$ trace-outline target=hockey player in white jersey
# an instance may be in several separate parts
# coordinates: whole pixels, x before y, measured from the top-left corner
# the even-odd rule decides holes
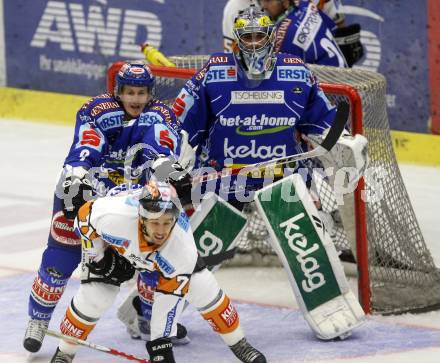
[[[119,291],[119,285],[133,276],[135,270],[140,271],[139,294],[142,299],[143,293],[142,288],[143,274],[153,272],[160,275],[154,295],[154,301],[150,327],[151,340],[145,343],[151,362],[174,363],[173,344],[170,338],[177,334],[177,322],[187,301],[197,308],[202,316],[221,337],[241,362],[266,363],[265,357],[248,343],[240,326],[239,315],[229,298],[221,289],[212,273],[207,269],[198,254],[187,217],[182,210],[174,188],[167,183],[150,181],[146,187],[136,192],[119,194],[98,199],[87,203],[81,207],[75,222],[75,226],[83,242],[82,283],[66,312],[60,327],[63,334],[74,335],[78,338],[85,340],[105,311],[114,301]],[[51,363],[68,363],[72,362],[78,346],[61,340]]]

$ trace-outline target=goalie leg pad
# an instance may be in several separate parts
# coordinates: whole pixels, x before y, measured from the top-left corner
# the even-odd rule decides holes
[[[331,339],[341,336],[345,336],[355,327],[362,323],[364,316],[362,308],[350,290],[335,248],[329,234],[326,230],[304,182],[299,174],[294,174],[262,189],[256,193],[256,204],[269,231],[271,244],[279,257],[288,275],[293,291],[306,320],[319,339]]]
[[[207,265],[212,267],[219,264],[224,260],[232,258],[234,253],[235,247],[245,229],[247,221],[246,215],[216,195],[203,200],[201,204],[190,218],[190,222],[197,248]],[[227,224],[228,228],[224,228]]]

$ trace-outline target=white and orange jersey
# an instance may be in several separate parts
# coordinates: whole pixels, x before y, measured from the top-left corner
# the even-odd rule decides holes
[[[167,241],[160,248],[150,244],[143,238],[138,216],[138,210],[140,190],[129,193],[122,193],[115,196],[107,196],[85,204],[81,207],[74,225],[82,236],[84,249],[89,250],[91,255],[100,255],[99,249],[105,246],[104,242],[114,248],[123,256],[130,261],[137,270],[159,271],[160,275],[158,289],[168,293],[174,293],[178,296],[184,296],[188,288],[183,282],[188,282],[196,264],[198,255],[189,222],[185,214],[180,216]]]
[[[150,325],[151,333],[151,340],[177,335],[177,323],[187,300],[196,307],[217,333],[219,333],[228,345],[233,345],[245,336],[240,328],[238,313],[228,297],[220,288],[213,274],[207,269],[200,269],[194,272],[198,257],[198,254],[187,216],[183,214],[179,217],[167,241],[158,248],[154,248],[145,241],[141,232],[138,214],[139,197],[142,190],[124,191],[114,196],[107,196],[85,204],[81,207],[75,220],[75,227],[81,235],[83,240],[83,249],[94,257],[103,253],[103,247],[110,245],[131,262],[135,268],[141,271],[159,271],[159,277],[154,295]],[[85,284],[88,298],[94,293],[101,293],[91,284]],[[138,284],[138,292],[142,297],[142,284]]]
[[[81,207],[75,220],[75,228],[80,232],[83,242],[83,249],[93,255],[98,256],[108,244],[132,263],[135,268],[141,271],[159,271],[159,277],[154,296],[153,311],[151,321],[151,339],[156,339],[162,337],[175,336],[177,332],[177,322],[184,306],[185,298],[188,292],[192,275],[197,262],[198,254],[187,217],[183,213],[178,219],[167,241],[158,248],[147,243],[143,237],[139,221],[138,210],[140,190],[139,191],[123,192],[115,196],[107,196],[85,204]],[[203,294],[200,290],[196,295]]]

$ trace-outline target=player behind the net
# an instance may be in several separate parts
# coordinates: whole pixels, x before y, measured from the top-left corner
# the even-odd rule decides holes
[[[152,91],[155,80],[148,66],[140,63],[125,63],[117,74],[114,94],[104,94],[94,97],[83,105],[77,113],[73,142],[65,161],[54,198],[53,214],[47,246],[43,254],[38,273],[33,283],[29,300],[29,319],[23,343],[26,350],[36,353],[40,348],[54,310],[63,293],[71,275],[81,261],[81,241],[73,231],[73,220],[80,206],[88,199],[93,198],[98,194],[105,195],[106,190],[124,182],[144,183],[149,170],[148,164],[158,155],[180,154],[180,137],[178,133],[178,123],[171,109],[166,105],[153,97]]]
[[[363,47],[360,41],[360,24],[354,24],[346,25],[344,10],[341,0],[258,0],[259,4],[268,14],[276,24],[277,30],[275,51],[287,53],[301,57],[306,63],[344,67],[348,64],[349,68],[363,57]],[[229,0],[224,9],[223,20],[224,51],[232,51],[233,40],[232,23],[238,11],[247,8],[254,0]]]
[[[314,76],[301,59],[288,54],[274,52],[275,26],[268,16],[253,5],[238,14],[233,30],[237,46],[234,53],[217,53],[212,55],[204,67],[187,82],[173,105],[173,109],[182,123],[182,128],[189,133],[189,141],[192,146],[197,146],[197,162],[204,172],[213,173],[229,168],[237,169],[250,165],[307,152],[307,143],[319,144],[335,121],[336,107],[331,104],[319,86]],[[308,321],[318,337],[325,339],[346,335],[363,317],[362,309],[349,289],[345,277],[341,271],[338,288],[334,286],[334,298],[344,290],[352,300],[347,303],[335,304],[327,309],[324,302],[329,296],[321,301],[322,306],[317,308],[315,318],[321,322]],[[352,136],[345,130],[334,147],[322,157],[326,165],[335,167],[343,173],[347,170],[354,171],[349,180],[355,183],[366,167],[366,138],[361,135]],[[253,168],[245,178],[241,175],[223,178],[215,184],[217,194],[239,209],[254,199],[253,191],[274,183],[273,174],[265,178],[261,170]],[[280,180],[293,172],[302,171],[300,163],[291,168],[275,168],[272,173]],[[330,256],[331,268],[340,271],[340,263],[334,250]],[[227,222],[222,220],[213,231],[218,239]],[[294,289],[297,300],[303,299],[299,289]],[[213,184],[208,180],[206,189],[211,190]],[[304,304],[300,304],[304,314],[308,314]],[[307,183],[311,182],[310,175],[306,175]],[[280,199],[278,208],[285,202]],[[300,198],[295,204],[303,204]],[[314,207],[313,216],[318,215]],[[310,199],[308,194],[303,198]]]
[[[360,28],[359,24],[344,25],[344,14],[339,0],[326,1],[322,0],[259,0],[259,3],[277,25],[275,51],[296,55],[308,63],[340,67],[350,67],[363,56],[363,49],[360,39]]]
[[[220,336],[241,362],[266,363],[265,357],[248,343],[240,326],[239,314],[228,297],[219,286],[214,276],[207,268],[198,254],[187,216],[183,211],[175,189],[170,184],[152,179],[143,189],[130,193],[125,192],[88,202],[80,208],[74,227],[81,235],[83,246],[82,281],[79,289],[73,298],[61,323],[61,333],[71,335],[81,331],[79,338],[85,340],[101,316],[112,304],[120,290],[119,285],[133,276],[135,270],[140,271],[139,294],[143,295],[143,288],[149,281],[151,272],[158,275],[158,281],[154,296],[154,302],[150,325],[151,340],[146,342],[146,346],[151,362],[174,363],[172,336],[177,335],[177,322],[187,301],[199,310],[202,316]],[[71,363],[79,346],[61,340],[51,363]]]

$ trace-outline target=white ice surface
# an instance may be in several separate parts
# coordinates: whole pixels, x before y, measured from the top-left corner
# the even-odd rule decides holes
[[[23,272],[36,271],[46,242],[51,212],[52,196],[55,180],[72,140],[72,128],[68,127],[12,121],[0,120],[0,252],[0,277],[19,275]],[[247,269],[225,269],[217,273],[218,280],[232,298],[250,302],[297,308],[285,274],[281,269]],[[432,253],[437,265],[440,266],[440,219],[438,210],[440,206],[440,168],[432,168],[410,165],[399,165],[416,214],[428,246]],[[407,351],[403,349],[395,352],[370,356],[364,355],[342,359],[346,363],[395,363],[440,363],[440,340],[439,343],[426,348]],[[404,324],[440,330],[440,311],[416,315],[410,314],[390,317],[372,317],[373,320],[390,324]],[[12,354],[0,351],[0,362],[16,363],[29,362],[41,363],[45,361],[38,357],[28,358],[22,350]],[[340,362],[340,359],[332,360],[324,355],[318,360],[307,360],[307,362]],[[1,337],[8,333],[2,330],[0,324]],[[297,362],[293,352],[291,362]],[[103,353],[102,362],[106,361],[107,356]],[[362,352],[362,344],[359,344],[359,352]],[[8,305],[1,308],[8,309]],[[88,360],[82,359],[82,363]]]

